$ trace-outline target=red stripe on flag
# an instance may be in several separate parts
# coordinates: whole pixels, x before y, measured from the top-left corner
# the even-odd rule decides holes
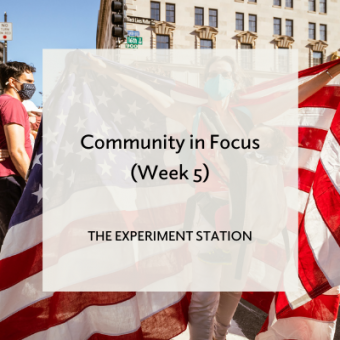
[[[324,169],[321,161],[318,165],[316,172],[316,178],[313,187],[313,195],[318,209],[325,223],[332,234],[338,245],[340,246],[340,216],[339,212],[340,202],[340,195],[331,181],[328,175]]]
[[[182,299],[178,302],[142,321],[141,325],[143,334],[143,340],[152,340],[171,339],[176,336],[185,331],[188,321],[188,310],[191,298],[191,293],[186,293]]]
[[[309,170],[300,168],[298,170],[298,186],[299,190],[305,191],[305,192],[309,193],[311,189],[315,177],[315,173]]]
[[[243,292],[241,297],[266,313],[269,313],[270,306],[275,294],[274,292]]]
[[[330,68],[340,63],[340,60],[336,60],[332,61],[325,63],[309,68],[299,71],[298,75],[299,77],[300,78],[317,74]]]
[[[130,299],[137,294],[130,292],[110,293],[112,292],[73,292],[65,292],[67,293],[56,292],[52,297],[41,300],[17,312],[6,319],[0,322],[0,332],[2,339],[11,340],[15,340],[22,339],[36,333],[66,322],[80,313],[86,308],[93,305],[102,306],[117,304]]]
[[[298,177],[297,179],[296,173],[296,169],[294,169],[288,173],[284,175],[284,185],[289,187],[298,188],[298,189],[306,192],[309,193],[314,180],[315,173],[312,171],[305,169],[299,168],[298,171]]]
[[[0,291],[4,290],[33,275],[41,271],[42,269],[42,243],[41,243],[33,247],[20,253],[0,261],[0,272],[5,274],[1,275],[0,283]]]
[[[291,308],[287,309],[283,312],[277,315],[277,319],[280,319],[292,317],[303,317],[321,321],[330,322],[335,321],[337,318],[339,303],[340,300],[339,295],[321,295],[301,306],[293,310]]]
[[[275,296],[275,311],[277,315],[279,315],[284,312],[291,309],[286,295],[285,292],[277,292]]]
[[[329,283],[327,279],[322,271],[319,267],[315,260],[314,255],[310,247],[305,231],[304,222],[302,222],[299,231],[299,276],[302,283],[309,296],[313,298],[319,295],[332,288]]]
[[[325,86],[313,95],[308,98],[298,106],[301,108],[304,107],[319,107],[337,109],[338,105],[339,105],[340,95],[340,87],[338,86]]]
[[[327,131],[319,129],[308,127],[299,127],[298,139],[299,147],[301,147],[314,150],[321,151],[324,142],[327,134]]]
[[[324,142],[327,134],[326,130],[310,127],[299,127],[297,130],[296,127],[288,126],[275,127],[282,131],[290,140],[290,146],[294,146],[295,141],[298,140],[298,146],[304,148],[314,150],[321,151]]]

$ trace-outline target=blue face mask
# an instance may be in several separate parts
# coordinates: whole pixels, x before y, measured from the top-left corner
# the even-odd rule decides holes
[[[234,89],[234,83],[232,79],[227,79],[225,78],[220,74],[215,77],[207,80],[204,87],[204,91],[215,101],[219,101],[227,97]]]

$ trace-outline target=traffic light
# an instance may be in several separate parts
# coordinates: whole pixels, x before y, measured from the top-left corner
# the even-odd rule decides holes
[[[126,0],[119,0],[117,1],[112,1],[111,6],[112,14],[112,24],[114,25],[112,28],[112,35],[113,37],[122,38],[122,39],[126,37],[127,36],[126,27]]]

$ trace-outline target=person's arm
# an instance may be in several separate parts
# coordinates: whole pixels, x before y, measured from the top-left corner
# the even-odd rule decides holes
[[[296,101],[296,90],[292,90],[285,94],[280,96],[277,98],[261,105],[247,106],[251,112],[253,121],[256,124],[262,123],[270,120],[280,115],[287,110],[293,107],[293,106]],[[340,64],[337,64],[328,70],[331,76],[325,71],[308,81],[302,84],[298,88],[298,105],[314,94],[327,84],[330,80],[340,74]]]
[[[0,161],[4,161],[5,159],[9,157],[9,154],[7,149],[0,149]]]
[[[25,134],[24,127],[18,124],[8,124],[4,125],[4,129],[9,155],[16,169],[19,173],[21,177],[25,179],[26,174],[29,168],[30,160],[25,149]]]

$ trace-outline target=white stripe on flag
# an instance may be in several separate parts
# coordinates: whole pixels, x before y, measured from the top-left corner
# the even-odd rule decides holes
[[[287,200],[287,203],[288,207],[292,209],[301,213],[303,213],[305,209],[309,194],[305,192],[292,187],[285,187],[285,192]]]
[[[64,323],[34,334],[24,339],[27,340],[48,340],[65,339],[80,340],[87,339],[95,333],[99,333],[107,335],[116,336],[127,334],[137,331],[140,327],[140,323],[138,309],[138,305],[136,297],[128,300],[114,305],[104,306],[89,306],[80,313]]]
[[[305,218],[305,229],[309,244],[314,256],[315,260],[326,277],[332,287],[340,284],[340,273],[339,269],[340,257],[340,249],[336,241],[323,220],[317,208],[312,192],[311,192],[306,211]]]
[[[7,258],[16,254],[18,254],[42,242],[42,214],[27,221],[18,224],[14,226],[10,229],[6,235],[3,246],[0,253],[0,260]]]
[[[323,147],[321,154],[321,161],[323,166],[334,186],[340,195],[340,147],[337,141],[331,131],[328,131]]]
[[[54,294],[50,292],[42,292],[42,273],[40,272],[23,280],[19,282],[15,285],[7,289],[0,292],[0,321],[15,313],[24,308],[36,302],[51,296]]]

